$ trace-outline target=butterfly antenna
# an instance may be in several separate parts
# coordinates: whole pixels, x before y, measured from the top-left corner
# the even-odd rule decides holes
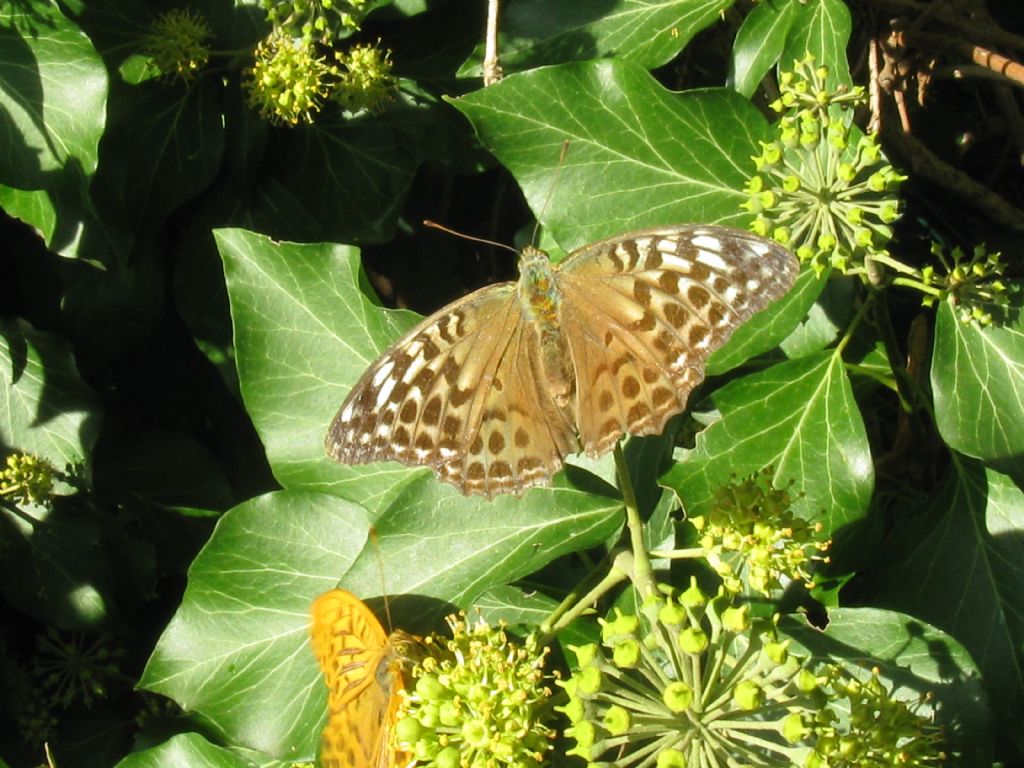
[[[375,527],[371,525],[368,531],[368,535],[375,554],[380,572],[384,610],[389,634],[395,629],[391,618],[389,600],[387,591],[383,558],[381,554],[377,532]]]
[[[461,233],[431,220],[427,219],[423,221],[424,226],[440,230],[446,233],[463,239],[504,249],[512,252],[518,254],[516,249],[504,244],[494,241]]]
[[[531,238],[531,242],[536,244],[540,223],[544,215],[558,185],[566,157],[569,149],[570,141],[567,139],[563,141],[557,165],[556,164],[555,175],[543,204],[536,218],[534,230]]]

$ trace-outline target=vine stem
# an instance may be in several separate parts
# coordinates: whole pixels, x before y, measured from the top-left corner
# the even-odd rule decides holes
[[[538,642],[540,646],[548,644],[558,632],[567,627],[571,622],[591,609],[592,605],[611,589],[628,579],[632,566],[632,555],[626,550],[622,550],[610,560],[611,566],[595,585],[583,593],[586,583],[591,583],[608,565],[609,559],[604,559],[585,581],[572,590],[546,620],[539,627],[540,632]]]
[[[593,604],[609,591],[628,579],[638,591],[642,602],[658,592],[649,554],[644,541],[643,528],[635,493],[620,442],[615,445],[614,456],[619,486],[622,493],[629,546],[610,553],[585,580],[568,594],[545,621],[540,625],[538,641],[546,645],[556,634],[590,609]]]
[[[626,521],[633,559],[631,576],[634,584],[640,594],[641,602],[656,594],[657,588],[651,561],[644,541],[643,524],[641,520],[628,466],[627,466],[620,441],[614,448],[614,457],[620,489],[622,493],[625,507]]]

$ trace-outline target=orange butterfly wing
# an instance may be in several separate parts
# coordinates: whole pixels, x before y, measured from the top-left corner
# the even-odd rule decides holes
[[[405,683],[401,659],[394,644],[370,609],[358,597],[336,588],[318,597],[312,605],[312,646],[328,687],[328,719],[322,735],[320,762],[321,768],[393,768],[407,764],[411,758],[409,754],[396,751],[392,745],[392,732]]]

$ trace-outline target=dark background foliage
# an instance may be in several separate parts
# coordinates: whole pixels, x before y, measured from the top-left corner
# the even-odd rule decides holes
[[[395,594],[392,611],[407,629],[431,627],[442,608],[475,606],[523,625],[536,624],[584,571],[577,554],[605,546],[622,522],[609,462],[591,464],[522,499],[465,500],[424,473],[387,466],[338,468],[321,455],[328,420],[369,360],[414,319],[412,313],[382,313],[364,293],[375,290],[385,305],[428,312],[479,286],[515,276],[514,255],[422,228],[424,218],[503,243],[529,243],[540,217],[543,245],[564,249],[642,226],[690,221],[748,224],[743,189],[759,141],[769,136],[776,70],[812,50],[839,82],[868,83],[872,42],[889,40],[891,20],[941,39],[922,38],[879,101],[884,152],[908,175],[893,253],[908,264],[928,263],[930,242],[1003,250],[1011,280],[1019,280],[1022,229],[1020,88],[971,68],[955,78],[975,45],[1021,60],[1024,30],[1017,0],[956,3],[891,0],[641,3],[510,0],[502,15],[504,82],[482,91],[479,77],[485,6],[476,0],[380,3],[356,37],[391,48],[400,94],[383,113],[351,117],[328,108],[310,126],[270,127],[246,106],[240,82],[245,55],[266,31],[258,3],[193,2],[212,23],[219,55],[193,84],[132,77],[141,39],[165,3],[25,1],[0,7],[0,329],[4,348],[0,452],[26,451],[78,470],[48,508],[0,507],[3,680],[0,758],[13,766],[41,764],[44,738],[62,767],[148,764],[270,765],[312,758],[324,697],[305,637],[309,600],[340,581],[359,595]],[[823,285],[806,272],[777,317],[710,366],[715,375],[691,402],[721,418],[672,462],[673,435],[631,442],[626,453],[643,486],[652,544],[672,543],[675,493],[692,515],[728,477],[782,464],[803,496],[800,513],[822,520],[837,546],[819,598],[833,608],[831,632],[853,658],[882,659],[965,693],[956,719],[963,765],[1022,760],[1022,434],[1024,334],[1017,309],[991,332],[960,324],[951,305],[925,311],[914,292],[886,291],[891,336],[871,326],[835,352],[865,288],[841,277]],[[928,400],[907,405],[894,393],[892,354],[917,377]],[[380,542],[379,555],[364,550],[371,522]],[[757,413],[771,414],[762,434],[750,432]],[[737,367],[783,342],[783,352]]]

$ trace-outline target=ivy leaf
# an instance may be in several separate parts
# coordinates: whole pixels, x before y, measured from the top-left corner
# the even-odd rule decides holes
[[[0,408],[6,417],[0,421],[0,446],[38,455],[48,460],[59,470],[81,461],[89,455],[99,432],[99,402],[93,391],[82,380],[75,365],[71,348],[61,337],[31,329],[27,324],[0,323]]]
[[[872,495],[874,475],[866,432],[840,358],[831,351],[775,365],[766,370],[735,379],[712,394],[709,402],[722,416],[697,435],[696,447],[679,455],[679,461],[661,480],[684,499],[688,515],[705,514],[717,488],[727,484],[732,476],[742,478],[770,465],[774,467],[773,483],[780,489],[795,481],[794,510],[811,520],[823,518],[827,533],[865,513]]]
[[[116,764],[116,768],[173,768],[186,765],[208,768],[253,768],[254,763],[227,749],[214,745],[198,733],[190,732],[178,734],[153,747],[132,753]]]
[[[751,97],[765,76],[780,59],[788,36],[801,6],[794,0],[776,0],[756,5],[746,16],[737,32],[730,64],[729,85],[745,97]],[[793,62],[782,61],[784,68],[789,68]]]
[[[1024,482],[1024,431],[1021,427],[1021,415],[1024,411],[1024,318],[1019,305],[1012,308],[1009,321],[1002,325],[981,327],[974,323],[961,323],[954,307],[946,302],[938,306],[931,376],[937,426],[943,439],[954,449],[980,459]]]
[[[609,3],[581,3],[574,0],[522,0],[502,8],[499,18],[498,47],[501,67],[507,74],[542,66],[589,59],[617,59],[634,61],[647,68],[658,67],[674,58],[694,36],[717,21],[723,11],[732,4],[732,0],[669,0],[662,2],[647,0],[615,0]],[[481,77],[484,47],[481,43],[457,74],[462,77]]]
[[[852,84],[846,53],[852,27],[851,15],[846,3],[841,0],[816,0],[816,2],[801,4],[791,29],[780,63],[783,70],[791,70],[794,61],[801,61],[809,54],[813,55],[818,66],[825,65],[830,69],[826,87],[834,88],[838,85],[848,86]]]
[[[532,208],[567,250],[598,239],[650,226],[689,223],[718,223],[742,226],[751,216],[739,207],[748,197],[742,187],[755,170],[751,160],[768,134],[768,123],[748,101],[729,89],[712,89],[676,94],[665,89],[641,67],[633,62],[610,60],[543,68],[506,78],[494,85],[452,101],[471,120],[483,144],[514,174]],[[563,143],[570,141],[563,165],[558,166]]]
[[[229,742],[291,760],[312,758],[318,726],[325,708],[325,692],[308,642],[310,605],[317,595],[332,588],[364,545],[369,525],[364,511],[357,506],[323,494],[287,491],[269,494],[241,504],[224,515],[207,544],[193,562],[181,606],[161,636],[140,680],[141,687],[173,698],[184,710],[196,712]]]
[[[591,547],[607,539],[621,523],[621,501],[568,490],[548,492],[546,504],[531,504],[506,496],[465,516],[465,497],[427,477],[410,484],[374,522],[379,547],[364,547],[370,528],[370,516],[364,508],[325,493],[279,491],[242,504],[224,514],[209,542],[193,562],[181,606],[159,640],[142,676],[141,687],[172,697],[183,709],[196,712],[230,743],[294,761],[312,754],[325,704],[325,690],[308,644],[309,606],[315,597],[339,583],[359,596],[390,594],[390,614],[399,628],[422,631],[437,629],[437,620],[454,606],[468,608],[481,593],[537,570],[563,554]]]
[[[68,167],[72,165],[83,180],[91,176],[98,164],[99,142],[106,123],[107,74],[104,65],[88,37],[51,2],[36,2],[29,4],[4,4],[0,9],[0,119],[7,144],[0,163],[0,183],[25,190],[52,189]]]
[[[933,715],[946,740],[942,747],[957,755],[956,765],[990,765],[992,760],[988,744],[976,736],[990,729],[990,716],[977,667],[968,650],[947,633],[921,622],[917,615],[866,607],[832,609],[829,613],[827,627],[822,631],[791,614],[780,622],[780,632],[795,641],[790,650],[797,653],[806,652],[827,663],[845,659],[847,669],[859,670],[862,681],[869,670],[876,670],[892,699],[905,702],[912,710],[925,717]]]
[[[1024,670],[1018,650],[1024,641],[1024,592],[1020,588],[1024,575],[1018,534],[1024,527],[1024,494],[1010,478],[956,454],[947,476],[920,508],[900,508],[897,523],[871,572],[873,603],[909,612],[955,636],[969,650],[981,672],[1001,732],[1014,739],[1019,749],[1024,746],[1016,714],[1024,710]]]

